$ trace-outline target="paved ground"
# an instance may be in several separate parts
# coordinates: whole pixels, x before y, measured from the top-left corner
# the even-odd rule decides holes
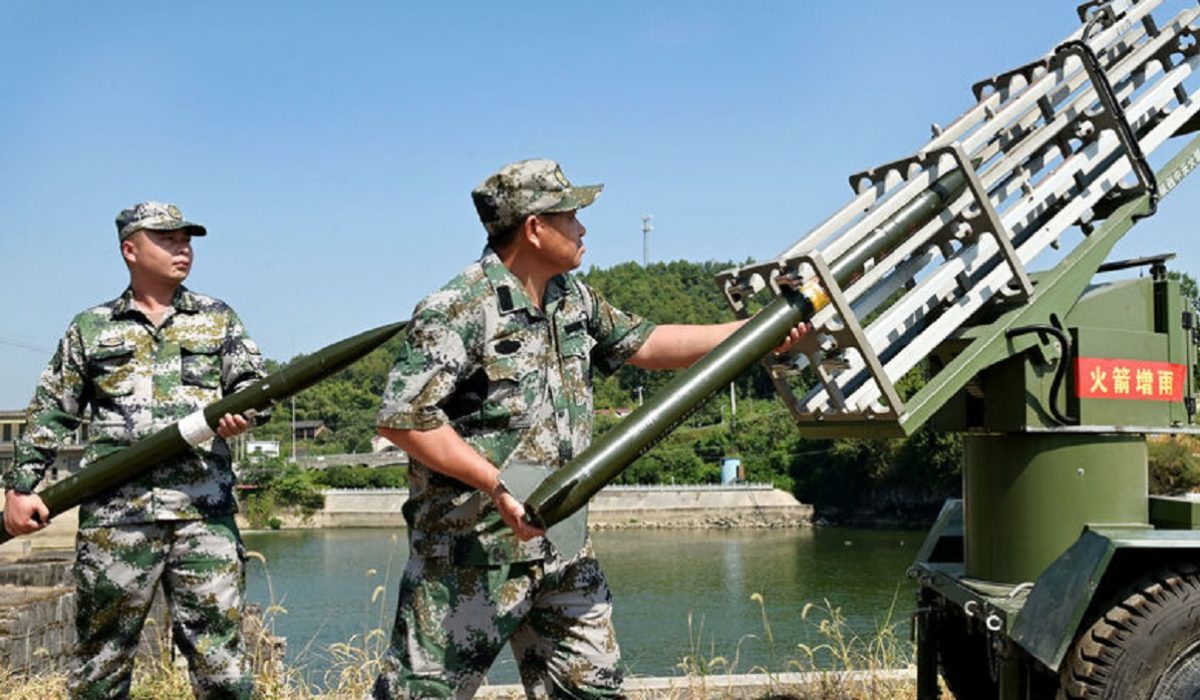
[[[877,672],[825,673],[800,673],[717,675],[702,678],[690,677],[643,677],[626,679],[625,690],[630,699],[643,700],[663,698],[674,700],[697,700],[703,698],[751,698],[799,696],[798,689],[818,687],[843,690],[872,688],[890,695],[911,688],[917,678],[914,668]],[[482,687],[475,697],[497,700],[525,697],[521,685],[493,685]],[[842,697],[835,692],[829,697]]]
[[[0,545],[0,562],[14,560],[30,554],[35,551],[61,549],[73,550],[75,534],[78,526],[78,509],[76,508],[52,519],[50,526],[35,534],[16,538]]]

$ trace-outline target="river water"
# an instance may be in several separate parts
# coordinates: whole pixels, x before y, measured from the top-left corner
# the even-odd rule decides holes
[[[906,638],[916,589],[905,576],[925,533],[910,531],[818,528],[781,530],[622,530],[593,532],[596,553],[607,574],[615,598],[614,621],[628,674],[680,676],[680,662],[686,657],[737,659],[736,673],[802,656],[797,645],[827,642],[816,626],[829,615],[814,609],[803,619],[805,604],[838,607],[848,629],[868,637],[890,621],[899,636]],[[262,554],[267,564],[251,559],[247,577],[249,602],[278,607],[270,617],[276,633],[288,639],[288,661],[316,683],[332,663],[331,645],[350,641],[360,648],[364,639],[377,640],[390,633],[399,580],[408,553],[404,530],[347,529],[245,533],[247,547]],[[517,682],[515,665],[507,649],[488,675],[493,683]]]

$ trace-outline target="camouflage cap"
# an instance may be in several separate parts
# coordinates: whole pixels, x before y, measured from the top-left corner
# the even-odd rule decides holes
[[[574,186],[569,182],[556,162],[546,159],[531,159],[508,164],[485,180],[472,191],[472,198],[481,221],[490,237],[506,231],[529,215],[571,211],[591,205],[602,190],[603,184]]]
[[[147,201],[132,206],[121,211],[116,219],[119,240],[123,241],[139,230],[147,230],[166,231],[186,229],[193,236],[206,236],[206,230],[203,226],[184,220],[181,211],[175,204]]]

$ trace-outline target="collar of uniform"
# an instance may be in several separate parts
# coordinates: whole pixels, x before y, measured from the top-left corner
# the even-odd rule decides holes
[[[544,305],[547,315],[553,316],[558,310],[559,305],[567,295],[567,280],[566,275],[559,274],[555,276],[548,282],[545,294]]]
[[[197,296],[185,287],[181,285],[175,292],[171,305],[178,311],[193,313],[199,310]],[[127,287],[117,300],[113,312],[113,317],[119,317],[131,313],[141,313],[133,303],[133,292],[131,287]]]
[[[490,246],[485,246],[480,262],[484,273],[498,298],[500,313],[506,314],[519,310],[526,310],[529,314],[537,316],[542,314],[537,307],[532,303],[519,279],[503,264],[498,255]]]
[[[199,311],[199,302],[196,295],[185,287],[181,285],[176,292],[172,302],[177,311],[192,313]]]

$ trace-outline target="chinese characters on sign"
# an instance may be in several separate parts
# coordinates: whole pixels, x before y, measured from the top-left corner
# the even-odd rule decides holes
[[[1185,369],[1183,365],[1161,362],[1121,359],[1090,358],[1082,357],[1076,359],[1076,392],[1079,397],[1093,399],[1114,399],[1179,402],[1183,400]]]

